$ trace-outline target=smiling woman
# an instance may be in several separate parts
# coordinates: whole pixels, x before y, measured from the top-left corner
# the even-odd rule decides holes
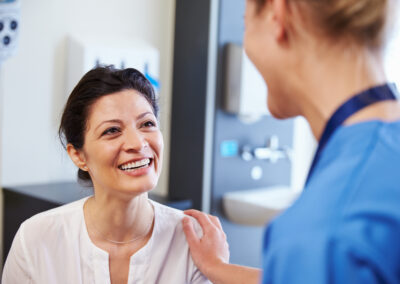
[[[158,122],[158,106],[152,86],[140,72],[134,69],[117,70],[111,67],[99,67],[88,72],[80,81],[72,92],[64,109],[59,132],[61,140],[70,157],[78,168],[78,180],[94,188],[94,196],[36,215],[22,224],[15,238],[5,265],[2,283],[209,283],[197,268],[191,259],[181,223],[183,216],[181,212],[162,205],[148,199],[147,192],[156,186],[162,166],[163,141]],[[197,224],[197,233],[201,236],[201,230]]]
[[[70,143],[65,146],[71,158],[78,167],[80,175],[92,183],[97,191],[110,189],[114,192],[121,192],[130,193],[134,195],[142,193],[154,188],[157,182],[161,168],[163,144],[163,140],[154,111],[144,95],[134,89],[127,89],[102,97],[95,101],[89,110],[89,115],[84,136],[84,144],[80,149]],[[132,177],[136,177],[134,187],[132,183]]]

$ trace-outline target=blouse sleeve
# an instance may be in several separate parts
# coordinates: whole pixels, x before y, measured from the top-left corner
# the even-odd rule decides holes
[[[32,283],[32,279],[29,270],[31,268],[31,264],[28,262],[27,257],[23,234],[23,224],[22,224],[15,236],[13,242],[3,269],[2,282],[4,284]]]
[[[270,283],[278,284],[283,283],[355,283],[371,284],[376,283],[396,283],[390,274],[385,271],[385,262],[380,259],[379,255],[357,245],[342,239],[340,240],[334,240],[321,236],[309,236],[301,237],[290,242],[282,243],[277,247],[264,251],[263,284]]]
[[[190,283],[193,284],[211,284],[211,283],[204,275],[195,265],[192,258],[191,257],[189,253],[189,258],[191,269],[190,275],[191,275]],[[192,220],[194,224],[194,229],[196,233],[196,234],[200,239],[203,235],[203,232],[201,227],[195,219],[192,219]]]
[[[192,276],[192,279],[190,283],[195,284],[211,284],[211,282],[196,268]]]

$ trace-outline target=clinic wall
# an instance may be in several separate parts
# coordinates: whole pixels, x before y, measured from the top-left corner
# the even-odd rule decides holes
[[[2,88],[4,96],[3,124],[1,136],[2,141],[2,184],[7,186],[75,180],[76,170],[63,150],[57,138],[57,128],[61,111],[66,99],[65,83],[66,71],[66,38],[68,34],[90,34],[103,36],[112,35],[143,38],[160,51],[160,70],[161,92],[160,96],[161,114],[161,125],[165,138],[165,159],[168,159],[169,108],[172,62],[173,34],[175,6],[175,0],[116,0],[112,1],[88,0],[84,1],[74,0],[22,0],[21,7],[20,41],[17,54],[2,66]],[[166,194],[165,181],[168,170],[165,166],[158,190],[162,193]]]

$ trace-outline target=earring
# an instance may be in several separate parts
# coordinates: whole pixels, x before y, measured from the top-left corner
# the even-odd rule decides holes
[[[88,170],[87,166],[83,166],[82,169],[82,170],[87,171]]]

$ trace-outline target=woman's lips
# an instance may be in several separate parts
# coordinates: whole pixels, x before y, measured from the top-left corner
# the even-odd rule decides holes
[[[126,162],[125,163],[118,166],[119,169],[124,170],[128,170],[142,167],[143,166],[150,164],[151,160],[151,158],[145,157],[143,158],[137,159]]]
[[[139,176],[147,174],[150,170],[152,165],[153,165],[153,159],[146,158],[137,161],[124,164],[118,167],[124,174],[131,176]]]

